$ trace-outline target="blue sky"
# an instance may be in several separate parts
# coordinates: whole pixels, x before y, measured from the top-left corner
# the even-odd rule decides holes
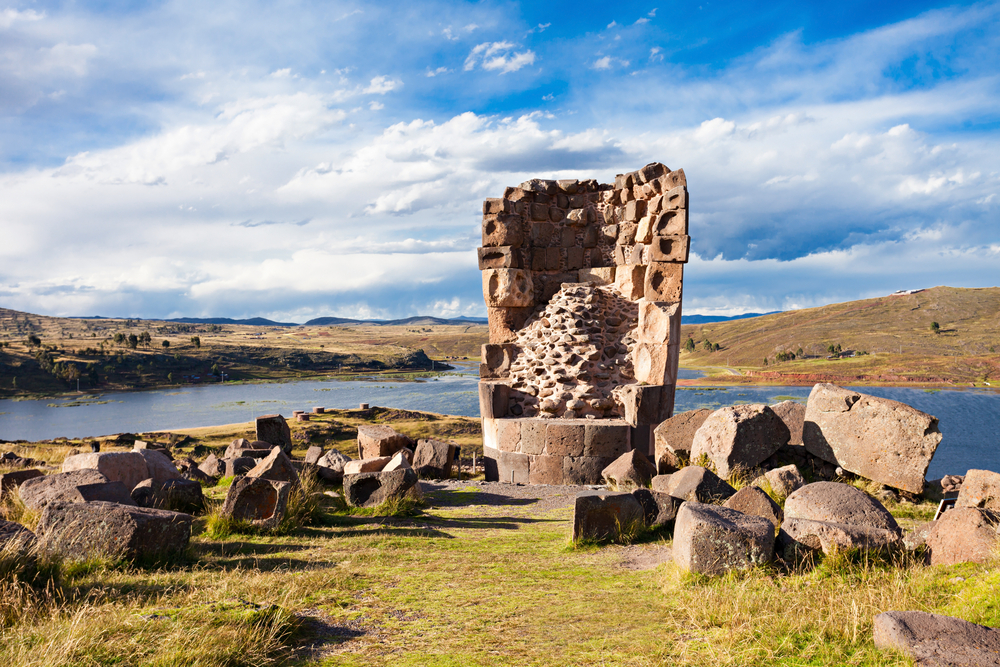
[[[24,2],[5,5],[0,1],[0,297],[0,306],[55,315],[270,317],[293,322],[328,315],[378,317],[484,315],[476,258],[481,200],[531,177],[610,179],[654,160],[686,170],[690,189],[692,254],[685,281],[685,313],[721,314],[799,308],[942,284],[980,288],[1000,282],[1000,3],[653,3]]]

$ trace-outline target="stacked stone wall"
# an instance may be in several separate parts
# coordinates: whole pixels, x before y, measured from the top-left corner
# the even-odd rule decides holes
[[[685,174],[655,162],[635,172],[617,176],[614,184],[600,184],[593,180],[531,180],[506,190],[502,198],[485,200],[479,262],[489,319],[490,343],[482,348],[480,396],[485,433],[496,435],[501,428],[523,434],[548,421],[627,424],[630,435],[608,450],[650,449],[650,429],[671,415],[677,370],[684,265],[689,257],[688,200]],[[501,481],[529,481],[552,484],[560,476],[565,483],[599,483],[601,468],[583,473],[567,460],[611,456],[604,453],[595,456],[501,449],[499,440],[486,436],[486,458]]]

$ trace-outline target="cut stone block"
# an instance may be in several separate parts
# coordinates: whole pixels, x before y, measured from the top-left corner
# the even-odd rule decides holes
[[[359,507],[375,507],[390,499],[402,499],[410,489],[418,483],[418,476],[413,467],[386,472],[363,473],[355,475],[345,475],[344,482],[344,496],[347,503],[352,506]]]
[[[101,473],[108,481],[120,481],[131,491],[138,483],[149,477],[146,461],[142,454],[135,452],[91,452],[67,457],[62,465],[62,472],[67,472],[84,469],[94,469]]]
[[[620,392],[626,422],[633,426],[642,425],[658,424],[671,416],[664,402],[663,387],[659,385],[645,385],[631,384],[622,386]],[[669,405],[672,409],[672,400]]]
[[[573,540],[589,539],[617,541],[624,534],[631,534],[644,523],[644,511],[637,499],[630,493],[623,493],[596,491],[585,491],[577,494],[574,507]]]
[[[510,344],[485,344],[481,348],[480,378],[485,379],[502,379],[508,377],[510,373],[510,367],[517,353],[515,346]]]
[[[650,262],[645,271],[642,292],[642,296],[651,301],[678,303],[682,300],[683,264],[663,262]]]
[[[634,371],[636,380],[651,385],[659,385],[672,384],[677,375],[679,347],[675,345],[648,343],[639,343],[635,346],[634,355]]]
[[[535,485],[559,485],[563,484],[563,456],[558,456],[539,455],[530,457],[530,462],[528,483]]]
[[[379,472],[388,464],[392,457],[390,456],[377,457],[348,461],[344,466],[343,475],[348,475],[372,472]]]
[[[596,267],[581,269],[579,271],[578,278],[579,282],[600,285],[606,285],[615,283],[615,267]]]
[[[508,452],[499,452],[498,465],[497,464],[499,481],[507,483],[529,484],[529,457],[523,454]]]
[[[408,449],[402,449],[391,457],[389,461],[381,471],[388,472],[399,469],[412,467],[413,452]]]
[[[718,410],[708,417],[696,433],[692,442],[691,457],[695,461],[703,454],[708,456],[720,476],[726,478],[737,468],[752,469],[788,443],[789,432],[783,421],[767,406],[762,404],[752,404],[727,407]]]
[[[563,478],[565,484],[574,485],[593,485],[602,483],[601,472],[614,460],[606,457],[563,457]]]
[[[687,211],[683,209],[674,209],[660,212],[653,223],[652,230],[654,235],[667,236],[678,236],[687,235],[688,222],[687,215]]]
[[[575,419],[562,419],[558,420],[548,420],[545,431],[545,454],[562,457],[569,456],[583,456],[585,447],[585,432],[587,420]]]
[[[84,502],[77,489],[82,485],[108,483],[108,479],[95,469],[81,469],[76,471],[46,475],[28,480],[21,484],[19,491],[20,497],[28,509],[39,511],[50,502]]]
[[[299,484],[298,474],[290,459],[280,447],[275,446],[268,457],[262,459],[247,473],[247,477],[257,477],[277,481],[289,482],[295,485]]]
[[[632,491],[632,495],[638,500],[644,511],[644,523],[650,527],[658,527],[672,523],[680,506],[684,501],[663,492],[641,488]]]
[[[726,482],[707,469],[697,466],[688,466],[668,476],[658,476],[653,479],[653,489],[665,492],[677,498],[705,503],[719,502],[728,498],[735,494],[736,490]],[[665,478],[663,482],[657,483],[661,478]]]
[[[620,490],[624,491],[648,486],[651,480],[656,474],[656,470],[645,454],[637,450],[633,450],[623,454],[602,471],[602,478],[609,484]]]
[[[761,517],[746,515],[728,508],[688,501],[682,504],[676,516],[673,543],[673,557],[678,566],[689,571],[712,575],[721,575],[731,570],[746,569],[771,562],[774,555],[774,526],[770,521]]]
[[[530,272],[520,269],[488,269],[483,272],[483,292],[487,307],[513,308],[530,306],[534,304],[534,287]]]
[[[77,497],[67,499],[63,502],[108,502],[131,506],[137,504],[128,490],[122,482],[115,481],[101,483],[83,484],[76,486]],[[138,489],[151,480],[145,480],[135,487]]]
[[[665,420],[657,426],[654,432],[655,448],[655,460],[659,474],[669,473],[679,469],[690,463],[691,444],[698,429],[714,411],[703,408],[680,413]]]
[[[927,469],[941,438],[937,418],[899,402],[863,394],[829,384],[816,384],[810,394],[805,415],[803,438],[806,449],[815,456],[868,479],[916,494],[922,493]]]
[[[588,457],[617,458],[631,449],[631,429],[628,423],[622,420],[586,420],[584,442],[583,456]]]
[[[292,446],[290,430],[284,417],[278,413],[274,415],[264,415],[256,418],[255,422],[256,430],[256,440],[267,443],[272,447],[275,446],[281,447],[286,453],[291,452]]]
[[[762,517],[770,521],[776,529],[781,526],[784,514],[782,508],[776,503],[761,489],[751,486],[745,486],[728,498],[724,504],[725,507],[736,510],[744,514]]]
[[[498,247],[482,247],[477,249],[478,255],[479,270],[493,269],[514,268],[523,268],[522,254],[519,248],[514,248],[510,246],[502,246]]]
[[[639,307],[638,326],[636,333],[639,343],[664,344],[679,344],[680,338],[681,314],[681,308],[679,303],[660,303],[642,299],[638,303]]]
[[[225,467],[225,477],[235,477],[245,475],[256,466],[258,459],[250,457],[238,457],[233,459],[227,459],[224,461]]]
[[[496,382],[480,381],[478,387],[480,410],[481,417],[493,419],[499,419],[507,416],[508,406],[510,394],[510,386],[502,382]]]
[[[181,475],[170,458],[160,451],[148,449],[135,450],[144,458],[146,463],[148,476],[157,482],[164,482],[171,479],[181,479]]]
[[[509,452],[519,452],[521,439],[521,420],[515,419],[502,419],[497,421],[498,443],[497,450]]]
[[[317,465],[319,461],[324,455],[324,451],[322,447],[318,446],[310,446],[307,450],[304,460],[307,465]]]
[[[484,216],[482,226],[482,246],[487,247],[521,247],[523,242],[522,220],[520,216],[504,214],[489,214]]]
[[[649,254],[651,262],[667,262],[686,263],[689,257],[690,243],[690,237],[686,235],[653,235],[649,242]]]
[[[898,650],[912,659],[920,667],[968,667],[995,666],[1000,664],[1000,630],[972,623],[961,619],[918,611],[890,611],[879,614],[874,620],[874,642],[877,648]]]
[[[456,450],[456,445],[432,439],[423,439],[418,441],[417,447],[414,454],[413,467],[421,479],[446,479],[450,478]]]
[[[685,187],[676,187],[663,193],[660,203],[660,211],[665,211],[678,209],[682,209],[686,210],[688,206],[688,194]],[[683,230],[675,233],[687,234],[686,223]]]
[[[201,486],[198,482],[182,479],[171,479],[160,482],[153,479],[146,479],[132,490],[130,500],[139,506],[189,513],[200,511],[204,506],[204,498]]]
[[[487,308],[489,327],[489,342],[495,344],[510,343],[516,340],[517,332],[522,329],[535,310],[531,306],[522,308]]]
[[[253,477],[244,477],[235,480],[229,489],[221,511],[223,515],[241,521],[245,521],[258,528],[266,530],[272,530],[278,527],[287,513],[287,505],[292,486],[290,483]]]
[[[788,520],[793,518],[878,528],[900,533],[899,527],[892,515],[876,500],[857,488],[847,484],[832,482],[816,482],[802,487],[788,496],[784,506],[785,516]]]
[[[644,293],[644,281],[646,273],[646,267],[642,265],[628,265],[626,266],[618,266],[615,273],[616,285],[618,289],[626,299],[637,300],[643,297]]]
[[[370,424],[363,424],[358,426],[358,445],[361,458],[365,459],[391,456],[401,449],[414,447],[415,443],[411,438],[397,432],[389,426]]]

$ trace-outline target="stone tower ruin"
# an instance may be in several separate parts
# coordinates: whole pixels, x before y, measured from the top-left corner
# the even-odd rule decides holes
[[[683,267],[689,255],[688,202],[685,173],[654,162],[637,171],[617,176],[613,185],[587,180],[531,180],[506,190],[502,198],[485,200],[479,263],[489,320],[489,344],[483,346],[479,388],[487,479],[534,484],[592,484],[601,482],[601,471],[618,456],[635,448],[652,455],[651,430],[672,415],[679,349]]]

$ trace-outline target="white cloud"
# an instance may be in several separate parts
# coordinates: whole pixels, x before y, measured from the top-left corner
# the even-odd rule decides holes
[[[596,60],[591,66],[591,68],[599,71],[612,69],[616,64],[621,67],[626,67],[630,64],[629,60],[609,56],[605,56]]]
[[[432,78],[441,74],[448,73],[451,71],[446,67],[439,67],[433,70],[428,69],[425,75],[429,78]]]
[[[16,22],[28,22],[39,21],[45,18],[44,12],[40,13],[33,10],[19,10],[11,8],[6,8],[0,12],[0,29],[8,29]]]
[[[383,95],[397,89],[403,85],[402,81],[391,78],[387,76],[379,76],[371,79],[369,86],[362,91],[367,94],[379,94]]]
[[[634,25],[638,25],[645,24],[650,22],[650,18],[643,17],[638,19],[637,19],[634,24]]]
[[[385,105],[379,102],[375,101],[371,101],[369,104],[369,109],[373,111],[377,111],[383,109],[384,109]]]
[[[535,53],[530,50],[526,50],[522,52],[514,52],[517,45],[503,40],[502,42],[482,43],[474,47],[466,59],[464,66],[465,71],[471,71],[478,66],[486,70],[498,70],[502,74],[516,71],[535,62]]]

